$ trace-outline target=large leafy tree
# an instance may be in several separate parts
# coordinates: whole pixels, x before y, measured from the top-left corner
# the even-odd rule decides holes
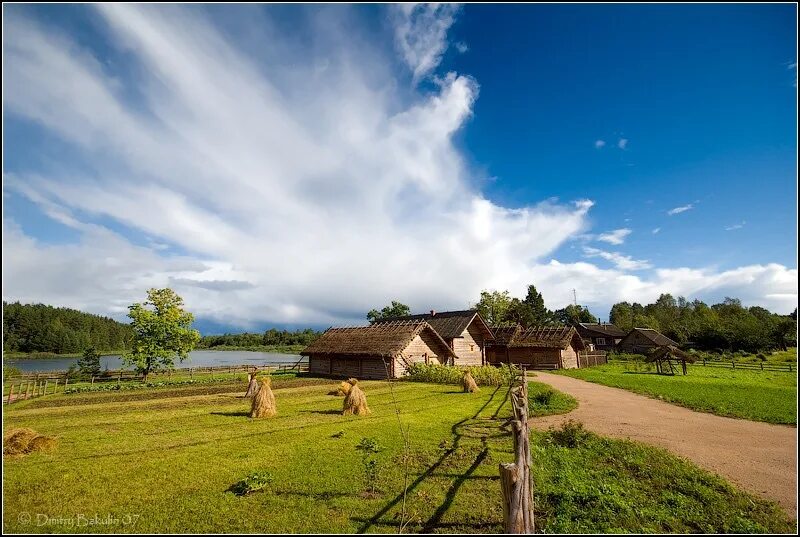
[[[412,314],[411,313],[410,307],[400,302],[393,300],[390,305],[385,307],[380,310],[374,309],[370,310],[367,314],[367,320],[374,321],[387,318],[404,316]]]
[[[512,301],[509,291],[491,291],[485,290],[481,292],[479,301],[473,306],[488,324],[493,325],[498,325],[509,321],[508,314]]]
[[[176,358],[180,361],[185,360],[200,338],[199,332],[190,327],[194,319],[192,314],[184,310],[182,298],[169,288],[162,289],[149,289],[147,301],[129,306],[129,315],[134,334],[130,351],[123,356],[123,360],[126,365],[132,365],[146,379],[150,373],[166,369],[172,369]]]
[[[570,325],[577,323],[591,323],[596,322],[597,318],[584,306],[570,304],[564,308],[554,311],[553,315],[555,319],[559,324]]]

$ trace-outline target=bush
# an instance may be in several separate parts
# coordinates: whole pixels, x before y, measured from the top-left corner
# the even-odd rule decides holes
[[[22,372],[19,368],[12,366],[5,366],[4,364],[3,371],[3,379],[6,380],[17,377],[21,376]]]
[[[551,427],[548,431],[548,442],[562,447],[575,448],[581,445],[591,437],[591,433],[585,430],[582,423],[570,420],[562,424],[561,429],[556,429]]]
[[[231,486],[228,490],[238,496],[243,496],[255,492],[263,490],[268,487],[269,487],[273,479],[272,475],[268,472],[263,471],[261,472],[255,472]]]
[[[416,382],[460,385],[465,371],[469,371],[479,386],[497,386],[510,384],[511,380],[519,374],[519,367],[506,365],[499,367],[490,365],[480,366],[448,366],[440,364],[426,364],[418,362],[411,365],[407,370],[405,379]]]

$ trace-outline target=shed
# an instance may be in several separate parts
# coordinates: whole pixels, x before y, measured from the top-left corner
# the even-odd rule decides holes
[[[509,363],[523,365],[532,368],[548,369],[575,368],[579,366],[578,353],[585,350],[585,344],[573,326],[536,326],[525,329],[520,325],[499,327],[494,328],[495,339],[487,349],[487,355],[490,363],[494,364]]]
[[[454,359],[455,355],[448,345],[426,321],[398,321],[378,323],[367,326],[330,328],[299,354],[309,357],[309,370],[312,374],[346,378],[375,379],[397,378],[403,375],[410,364],[415,362],[434,363],[448,363]]]
[[[654,329],[646,328],[633,328],[621,341],[618,346],[618,350],[628,352],[645,354],[656,348],[670,346],[677,348],[679,344]]]
[[[645,362],[655,362],[657,370],[659,374],[665,374],[674,375],[675,371],[673,365],[673,361],[680,363],[682,368],[682,372],[685,376],[687,372],[686,362],[694,363],[695,359],[689,354],[671,345],[657,348],[648,355]]]
[[[626,335],[624,331],[613,324],[607,323],[577,323],[575,327],[579,335],[583,338],[586,343],[593,345],[596,350],[603,351],[612,351],[619,344]]]

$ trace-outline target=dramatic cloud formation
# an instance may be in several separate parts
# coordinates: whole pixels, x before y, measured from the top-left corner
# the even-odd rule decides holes
[[[667,214],[671,216],[673,215],[682,213],[690,210],[694,208],[694,205],[695,204],[691,203],[684,206],[682,206],[676,207],[667,211]]]
[[[580,287],[582,303],[607,306],[620,299],[647,301],[664,291],[691,296],[725,292],[785,312],[796,299],[796,271],[777,265],[757,265],[720,273],[712,268],[655,270],[649,279],[624,272],[644,269],[642,262],[611,252],[593,253],[615,264],[612,270],[585,263],[564,264],[549,260],[564,242],[587,232],[591,200],[547,201],[524,207],[506,208],[486,198],[476,185],[480,183],[452,139],[469,121],[479,92],[478,81],[459,73],[436,73],[457,8],[451,5],[390,7],[394,31],[382,46],[368,46],[356,23],[327,25],[331,16],[347,18],[349,10],[329,6],[313,8],[306,22],[311,45],[262,14],[244,31],[232,32],[200,7],[104,4],[91,6],[106,43],[94,49],[71,38],[57,27],[7,12],[4,40],[5,113],[42,131],[39,163],[4,175],[4,195],[24,198],[78,238],[57,242],[45,240],[9,218],[3,220],[3,298],[65,305],[122,318],[129,303],[143,299],[148,287],[172,285],[198,317],[248,329],[272,323],[330,324],[361,319],[368,310],[399,298],[416,310],[464,308],[485,288],[508,289],[519,296],[531,281],[540,287],[550,307],[560,307],[571,301],[566,290]],[[398,82],[410,76],[417,82],[430,75],[431,85],[423,91]],[[630,229],[599,235],[611,244],[622,244]],[[238,8],[246,22],[255,7]],[[396,45],[402,64],[390,53]]]

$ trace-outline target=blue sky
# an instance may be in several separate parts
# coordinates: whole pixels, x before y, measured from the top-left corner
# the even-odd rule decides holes
[[[552,309],[572,301],[572,291],[602,319],[616,300],[650,302],[663,291],[714,302],[730,295],[786,313],[797,305],[796,162],[796,7],[792,5],[596,5],[288,6],[4,6],[3,299],[40,301],[123,317],[126,305],[143,297],[148,286],[174,286],[209,331],[355,322],[369,309],[398,298],[420,311],[467,307],[482,289],[507,289],[519,296],[529,282],[537,285]]]

